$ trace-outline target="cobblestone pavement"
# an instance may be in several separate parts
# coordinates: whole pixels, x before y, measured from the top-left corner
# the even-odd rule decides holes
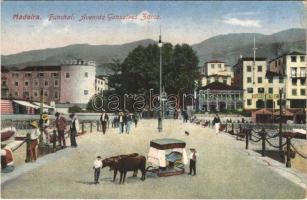
[[[269,198],[279,199],[283,198],[300,199],[305,197],[304,188],[290,181],[274,171],[270,168],[251,158],[245,153],[244,142],[239,142],[226,135],[215,135],[214,130],[209,128],[204,128],[190,123],[184,124],[178,120],[164,120],[164,126],[163,133],[157,133],[157,120],[141,120],[137,128],[132,129],[130,134],[119,135],[117,129],[109,129],[106,135],[99,133],[88,134],[78,139],[79,147],[75,149],[68,149],[61,152],[54,159],[42,158],[48,160],[43,164],[8,181],[1,185],[2,193],[2,198],[191,198]],[[112,182],[113,172],[105,168],[101,171],[100,184],[94,186],[92,163],[96,156],[100,154],[103,158],[115,155],[135,152],[147,156],[150,140],[164,137],[182,139],[187,143],[187,149],[192,147],[196,148],[199,154],[197,164],[197,176],[182,175],[160,178],[148,173],[147,178],[143,183],[140,179],[140,172],[138,178],[131,177],[133,172],[128,173],[126,183],[121,185]],[[185,131],[189,132],[190,136],[184,135]]]

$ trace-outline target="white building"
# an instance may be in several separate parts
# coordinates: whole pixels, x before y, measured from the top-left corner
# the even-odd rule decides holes
[[[203,65],[205,66],[200,67],[201,81],[201,85],[204,86],[214,82],[218,82],[223,83],[229,85],[231,85],[231,83],[233,76],[233,72],[232,72],[230,67],[226,65],[224,64],[226,63],[217,60],[213,60],[209,62],[207,62]]]
[[[86,61],[79,59],[62,65],[61,72],[61,103],[72,103],[87,104],[90,99],[95,93],[96,66],[94,62],[90,61]]]
[[[287,77],[286,83],[283,89],[287,100],[286,104],[287,108],[301,108],[305,107],[306,103],[306,97],[307,99],[306,92],[306,55],[302,53],[296,52],[290,52],[292,53],[284,54],[277,58],[270,61],[269,64],[269,70],[276,73],[279,73]]]
[[[108,90],[108,81],[107,77],[103,76],[96,76],[95,81],[95,93],[97,94],[101,94],[104,92],[102,91]]]

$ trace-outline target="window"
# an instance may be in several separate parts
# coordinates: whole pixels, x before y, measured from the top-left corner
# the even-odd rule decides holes
[[[226,84],[227,84],[227,79],[223,79],[223,83]]]
[[[44,90],[44,97],[48,97],[49,93],[48,90]]]
[[[87,79],[88,76],[88,72],[85,72],[84,75]]]
[[[253,93],[253,88],[247,88],[247,92],[249,93]]]
[[[211,64],[211,68],[214,69],[214,64]]]
[[[39,77],[44,77],[44,73],[39,73]]]
[[[54,85],[55,87],[59,86],[59,82],[56,78],[56,80],[54,80]]]
[[[291,62],[296,62],[296,56],[291,56]]]
[[[307,68],[303,67],[302,66],[301,70],[300,74],[301,72],[301,77],[306,77],[306,69]]]
[[[257,66],[258,72],[262,72],[262,66]]]
[[[14,96],[19,96],[19,92],[17,91],[15,91],[14,94]]]
[[[264,88],[260,87],[262,88],[258,88],[258,93],[264,93]]]
[[[5,86],[7,85],[6,81],[2,81],[2,85]]]
[[[268,88],[268,92],[269,94],[273,94],[273,88]]]
[[[296,67],[292,67],[291,70],[291,77],[296,77],[297,75],[297,68]]]
[[[218,68],[221,68],[221,64],[218,64]]]
[[[45,80],[44,82],[44,86],[47,86],[48,88],[49,84],[49,81]]]
[[[214,82],[218,82],[218,78],[214,78]]]
[[[34,85],[37,86],[38,86],[39,83],[37,79],[34,80]]]
[[[53,78],[54,77],[58,77],[58,73],[52,73]]]
[[[297,95],[297,90],[296,89],[292,89],[292,95],[295,96]]]
[[[84,90],[84,95],[88,95],[89,93],[89,91],[88,90]]]
[[[300,92],[301,96],[305,96],[306,95],[305,90],[306,89],[301,89]]]
[[[301,62],[305,62],[305,56],[300,56],[300,60]]]
[[[12,73],[12,77],[14,77],[18,78],[19,76],[19,74],[17,73]]]
[[[29,81],[25,81],[24,84],[24,86],[27,86],[25,87],[29,86]]]
[[[247,99],[247,105],[250,105],[248,106],[252,105],[252,100],[251,99]]]
[[[25,97],[29,97],[29,93],[30,92],[26,91],[24,92],[23,93],[24,98]]]
[[[57,99],[59,98],[58,91],[55,91],[54,94],[54,98]]]
[[[305,83],[306,79],[301,79],[301,85],[305,85]]]
[[[65,78],[70,78],[70,73],[65,73]]]
[[[283,77],[279,77],[279,83],[283,83],[284,81]]]
[[[247,72],[251,72],[252,70],[251,71],[252,68],[249,64],[247,67]]]
[[[38,97],[38,91],[33,91],[33,95],[34,97]]]
[[[273,78],[271,76],[268,80],[269,83],[273,83]]]
[[[279,67],[281,64],[281,60],[279,58],[278,63]]]
[[[262,83],[262,77],[258,77],[258,83]]]
[[[25,77],[31,77],[33,75],[30,73],[25,73]]]
[[[15,86],[18,86],[19,85],[18,82],[15,82]]]
[[[292,85],[295,86],[297,85],[297,79],[292,79]]]
[[[210,84],[210,79],[208,79],[207,82],[207,84]]]
[[[252,82],[252,78],[251,77],[247,77],[247,83],[251,83]]]

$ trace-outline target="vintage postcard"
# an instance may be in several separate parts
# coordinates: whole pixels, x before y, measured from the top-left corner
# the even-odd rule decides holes
[[[8,199],[302,199],[307,198],[307,173],[306,106],[307,102],[306,59],[306,1],[9,1],[1,0],[1,198]]]

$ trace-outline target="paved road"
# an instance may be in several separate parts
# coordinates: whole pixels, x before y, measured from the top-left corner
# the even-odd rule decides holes
[[[98,133],[89,134],[79,139],[79,149],[69,149],[56,159],[52,159],[47,163],[12,180],[2,184],[2,198],[261,198],[296,198],[305,198],[305,192],[303,188],[293,183],[259,162],[243,153],[244,144],[224,135],[215,135],[213,129],[199,127],[193,124],[184,124],[180,121],[164,120],[164,133],[157,133],[156,128],[157,124],[156,120],[142,120],[137,128],[133,129],[131,135],[118,135],[117,130],[112,129],[105,135]],[[113,173],[107,169],[103,170],[99,185],[92,185],[93,178],[92,163],[97,155],[104,157],[120,154],[136,152],[147,156],[150,139],[169,137],[185,140],[187,144],[187,149],[194,146],[198,151],[199,155],[197,163],[197,176],[184,175],[160,178],[148,175],[143,183],[139,178],[128,177],[124,185],[111,182]],[[190,137],[184,134],[185,130],[190,132]]]

